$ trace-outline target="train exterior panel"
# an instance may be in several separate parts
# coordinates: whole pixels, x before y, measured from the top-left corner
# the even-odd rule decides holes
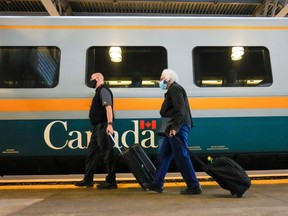
[[[160,138],[155,135],[160,121],[159,109],[163,100],[164,91],[156,87],[163,68],[171,68],[178,73],[180,84],[186,89],[195,125],[190,134],[189,141],[189,148],[202,157],[224,155],[232,157],[246,169],[287,168],[288,156],[288,91],[287,80],[288,20],[284,18],[215,18],[177,17],[71,17],[67,18],[45,17],[0,17],[0,74],[1,78],[0,87],[0,174],[22,174],[73,173],[82,172],[91,128],[88,118],[88,112],[94,92],[86,83],[91,73],[96,70],[102,71],[114,94],[116,119],[114,125],[116,140],[120,147],[139,143],[155,162]],[[229,64],[213,69],[214,65],[223,60],[221,56],[231,47],[243,47],[252,59],[247,67],[229,60]],[[108,67],[101,51],[109,47],[123,47],[122,55],[131,53],[130,67],[124,66],[125,56],[121,62]],[[143,87],[130,87],[129,76],[138,69],[143,76]],[[144,53],[142,59],[131,59],[138,53]],[[20,69],[24,64],[31,64],[30,68]],[[230,70],[228,76],[222,76],[221,72]],[[247,63],[248,57],[243,57]]]

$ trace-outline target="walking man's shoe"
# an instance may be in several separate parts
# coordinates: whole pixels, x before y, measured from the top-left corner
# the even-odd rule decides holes
[[[98,185],[97,184],[97,189],[105,189],[103,190],[108,189],[117,189],[118,187],[116,182],[110,183],[104,182],[106,183],[102,183]]]
[[[200,186],[197,186],[193,187],[188,187],[184,190],[179,192],[181,193],[179,194],[186,195],[192,195],[201,194],[202,192],[202,188]]]
[[[74,185],[80,187],[85,187],[89,188],[93,187],[94,183],[93,185],[93,182],[88,182],[84,180],[82,180],[80,181],[75,183]]]

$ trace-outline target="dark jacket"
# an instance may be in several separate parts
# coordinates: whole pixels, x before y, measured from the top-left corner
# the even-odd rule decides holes
[[[89,113],[89,117],[91,124],[95,126],[96,124],[103,123],[107,122],[106,108],[103,106],[100,94],[101,90],[101,89],[105,88],[110,92],[111,96],[112,106],[112,111],[113,109],[113,95],[111,91],[107,86],[103,85],[97,87],[96,92],[93,98]]]
[[[173,119],[173,123],[170,129],[174,129],[178,133],[180,129],[183,124],[190,125],[192,128],[193,124],[193,123],[191,114],[188,100],[186,92],[182,86],[175,82],[170,86],[165,94],[165,98],[160,111],[160,115],[163,117],[169,117]]]

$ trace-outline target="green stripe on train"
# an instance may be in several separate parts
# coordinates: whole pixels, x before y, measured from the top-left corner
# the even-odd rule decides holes
[[[234,118],[228,117],[226,118],[194,118],[195,127],[192,128],[189,139],[189,148],[198,153],[214,153],[277,152],[288,152],[288,117],[240,117]],[[28,156],[58,156],[85,155],[87,146],[91,135],[91,126],[88,119],[59,120],[0,120],[0,127],[1,134],[0,143],[1,157]],[[114,125],[116,138],[118,145],[127,147],[139,142],[148,154],[156,154],[160,139],[156,134],[160,122],[159,119],[116,119]],[[116,147],[115,152],[117,153]]]

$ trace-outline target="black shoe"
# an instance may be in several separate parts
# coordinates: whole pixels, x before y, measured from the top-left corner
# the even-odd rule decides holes
[[[201,194],[202,192],[202,188],[200,186],[196,186],[194,187],[187,187],[184,191],[180,191],[180,194],[185,195],[190,195]]]
[[[88,188],[94,187],[92,186],[94,185],[93,182],[86,182],[85,180],[81,180],[81,181],[75,183],[74,185],[80,187],[85,187],[86,186]]]
[[[97,189],[117,189],[118,187],[116,182],[110,183],[104,182],[106,183],[102,183],[98,185],[97,184]]]
[[[144,183],[144,185],[143,183],[144,187],[148,189],[156,192],[161,193],[163,192],[163,187],[153,184]]]

